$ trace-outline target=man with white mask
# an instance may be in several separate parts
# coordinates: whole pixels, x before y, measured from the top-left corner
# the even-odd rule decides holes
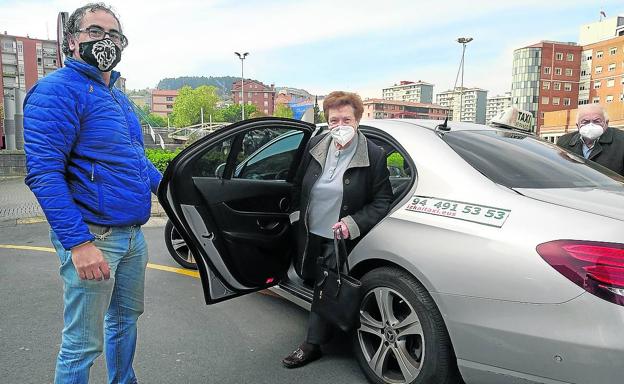
[[[329,133],[312,138],[305,149],[301,164],[293,183],[293,211],[291,215],[297,246],[295,265],[296,272],[306,281],[312,282],[316,276],[317,264],[335,265],[333,246],[334,230],[339,228],[349,251],[365,234],[387,214],[393,196],[387,166],[386,155],[382,149],[357,130],[364,110],[361,97],[353,93],[337,91],[326,96],[323,105],[324,113],[328,123]],[[321,357],[321,345],[327,343],[331,336],[332,326],[315,312],[310,312],[306,341],[282,360],[285,368],[298,368]]]
[[[565,149],[598,163],[603,166],[619,174],[624,176],[624,131],[608,127],[609,120],[606,112],[600,104],[589,104],[579,106],[577,116],[577,123],[578,131],[569,133],[562,136],[557,140],[557,145]]]

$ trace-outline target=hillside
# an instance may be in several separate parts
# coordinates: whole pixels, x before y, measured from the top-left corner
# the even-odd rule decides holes
[[[204,85],[214,86],[218,89],[221,96],[230,96],[233,81],[240,81],[240,77],[224,76],[217,77],[193,76],[183,76],[185,77],[169,78],[162,79],[158,84],[156,88],[164,90],[177,90],[187,85],[195,88]]]

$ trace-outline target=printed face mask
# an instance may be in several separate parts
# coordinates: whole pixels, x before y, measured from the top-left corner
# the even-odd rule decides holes
[[[589,123],[584,125],[579,128],[579,132],[582,137],[587,139],[590,140],[594,140],[598,138],[602,135],[604,131],[602,126],[593,123]]]
[[[97,68],[103,72],[109,72],[121,61],[121,50],[110,38],[103,38],[105,39],[95,41],[83,42],[79,44],[79,53],[81,58],[87,63]]]
[[[343,146],[350,142],[353,138],[355,134],[355,130],[352,126],[344,125],[340,125],[330,130],[330,133],[335,142],[342,146]]]

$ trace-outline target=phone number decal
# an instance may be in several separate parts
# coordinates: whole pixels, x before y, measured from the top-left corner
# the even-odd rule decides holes
[[[413,196],[412,201],[404,208],[408,211],[424,213],[439,216],[447,217],[476,223],[501,228],[511,212],[511,210],[487,206],[456,201],[423,196]]]

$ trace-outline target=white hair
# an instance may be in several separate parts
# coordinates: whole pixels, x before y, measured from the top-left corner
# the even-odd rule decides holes
[[[602,105],[596,103],[593,103],[589,104],[579,105],[577,113],[576,122],[578,124],[580,120],[580,116],[584,113],[595,110],[599,110],[602,114],[605,121],[606,122],[610,121],[609,120],[608,114]]]

